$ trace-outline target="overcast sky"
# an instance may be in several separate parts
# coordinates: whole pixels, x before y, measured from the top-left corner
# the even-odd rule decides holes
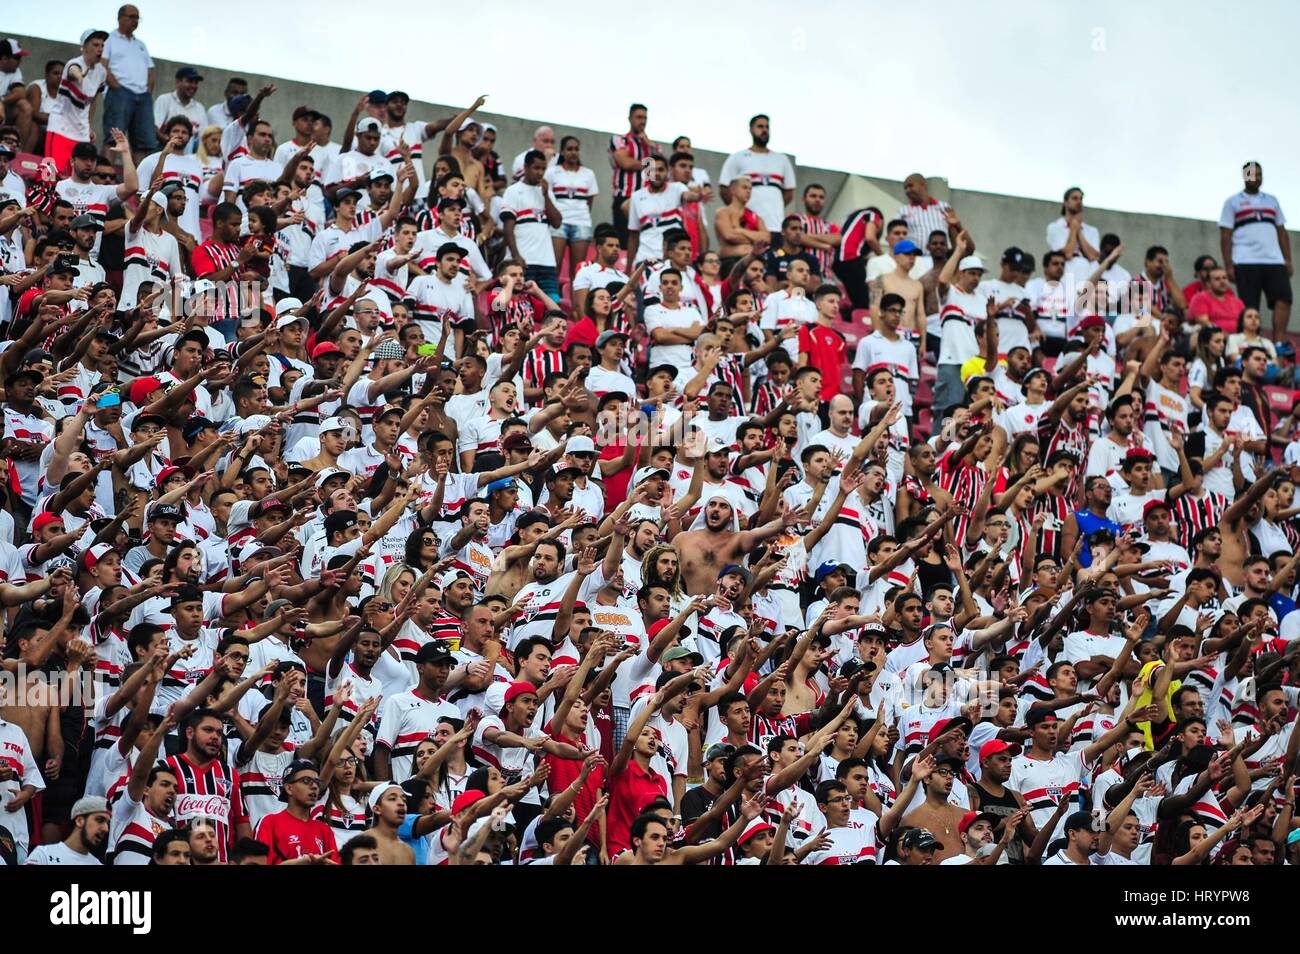
[[[801,163],[896,179],[914,171],[945,177],[954,188],[1057,199],[1070,184],[1083,186],[1088,205],[1216,219],[1225,196],[1240,188],[1240,165],[1255,157],[1265,165],[1266,186],[1294,216],[1300,216],[1300,131],[1292,101],[1300,76],[1294,49],[1300,5],[1270,0],[1239,6],[1195,0],[1098,0],[1078,2],[803,0],[799,5],[769,0],[691,4],[575,0],[546,4],[509,0],[401,5],[316,0],[308,5],[228,0],[198,16],[198,4],[156,5],[145,1],[139,34],[155,56],[351,88],[405,88],[416,98],[455,105],[486,91],[490,111],[600,129],[623,129],[629,101],[647,102],[653,139],[690,134],[698,147],[731,152],[748,144],[745,120],[756,111],[772,115],[772,147],[795,154]],[[115,27],[115,5],[64,0],[58,4],[23,4],[5,10],[8,30],[74,42],[83,27]],[[405,11],[409,24],[394,31],[378,11]],[[488,49],[493,68],[473,67],[476,42]],[[203,24],[211,21],[236,28],[237,39]],[[451,24],[462,25],[464,34],[451,41]]]

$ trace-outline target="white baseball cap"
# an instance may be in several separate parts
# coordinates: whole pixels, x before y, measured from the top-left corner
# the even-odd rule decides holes
[[[355,126],[355,131],[357,134],[366,133],[380,133],[382,130],[379,121],[373,117],[367,117],[358,121]]]
[[[318,489],[322,487],[324,483],[333,477],[341,475],[347,477],[352,477],[351,472],[341,468],[333,467],[328,467],[323,469],[317,474],[314,485]]]
[[[985,267],[981,259],[976,255],[967,255],[959,262],[959,270],[973,270],[986,271]]]
[[[654,477],[661,477],[664,479],[669,479],[671,475],[666,469],[647,465],[640,468],[634,473],[633,484],[634,486]]]
[[[353,425],[350,420],[341,416],[334,416],[325,419],[319,426],[319,433],[322,434],[334,431],[343,430]]]
[[[583,453],[589,453],[593,454],[597,453],[595,445],[591,437],[584,435],[575,435],[568,440],[565,450],[566,454]]]
[[[295,297],[286,297],[275,303],[275,314],[278,319],[288,313],[303,308],[303,302],[299,299]]]

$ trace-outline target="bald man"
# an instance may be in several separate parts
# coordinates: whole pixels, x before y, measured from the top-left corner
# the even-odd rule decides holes
[[[954,210],[948,204],[933,198],[929,193],[926,179],[919,173],[913,173],[904,180],[903,187],[908,202],[901,206],[896,217],[908,223],[908,238],[920,248],[924,248],[931,233],[935,231],[947,231],[954,245],[960,228],[960,222]]]
[[[853,452],[859,441],[851,433],[854,416],[854,406],[851,398],[841,393],[830,399],[828,414],[830,424],[828,428],[813,435],[807,443],[811,445],[822,444],[834,452],[842,453],[846,460]]]
[[[515,157],[512,164],[512,181],[518,181],[522,178],[524,170],[524,156],[531,150],[541,151],[546,157],[548,167],[556,162],[558,155],[556,149],[556,136],[552,127],[544,125],[537,128],[534,132],[530,146]]]

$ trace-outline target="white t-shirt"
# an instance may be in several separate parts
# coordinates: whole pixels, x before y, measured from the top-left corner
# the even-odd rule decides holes
[[[84,57],[79,55],[68,60],[63,69],[57,100],[50,112],[47,127],[48,132],[79,142],[90,141],[90,106],[106,84],[106,69],[102,62],[88,69]],[[71,74],[74,67],[82,73],[79,81]]]
[[[1218,225],[1222,228],[1232,229],[1232,255],[1234,264],[1284,264],[1285,260],[1278,241],[1277,227],[1285,225],[1286,219],[1275,196],[1261,192],[1251,195],[1242,190],[1225,200]]]
[[[779,230],[785,214],[785,202],[784,191],[796,189],[796,176],[794,166],[787,155],[776,151],[756,152],[751,148],[732,153],[725,161],[719,175],[719,182],[727,186],[735,179],[743,175],[748,176],[753,184],[752,192],[747,207],[761,218],[766,228],[771,231]]]
[[[589,167],[581,166],[572,172],[557,164],[548,167],[545,174],[554,204],[561,213],[563,224],[590,228],[592,222],[589,199],[598,194],[599,190],[595,174]]]
[[[628,230],[639,232],[639,243],[633,264],[649,259],[663,259],[663,234],[670,229],[684,227],[681,207],[684,195],[688,190],[684,184],[676,182],[667,182],[660,191],[653,191],[647,187],[636,190],[629,201],[628,218]]]
[[[976,322],[984,320],[987,314],[986,303],[988,296],[978,289],[972,293],[965,293],[955,286],[950,286],[943,306],[940,311],[941,325],[941,343],[937,364],[962,364],[980,353],[980,346],[976,339],[974,330]]]
[[[545,214],[545,200],[540,185],[530,186],[521,180],[508,187],[503,196],[501,215],[503,220],[514,219],[515,244],[520,254],[528,265],[555,267],[554,249],[550,234],[550,227]]]
[[[692,307],[668,308],[661,304],[646,307],[644,319],[647,333],[652,334],[655,328],[684,329],[696,324],[703,325],[703,319],[698,311]],[[673,365],[680,371],[691,367],[693,347],[688,344],[658,344],[650,343],[649,362],[651,367],[665,363]]]

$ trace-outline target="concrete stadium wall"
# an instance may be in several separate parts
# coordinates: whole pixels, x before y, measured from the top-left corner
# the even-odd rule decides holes
[[[931,192],[956,207],[987,263],[995,263],[1005,248],[1016,244],[1038,259],[1046,249],[1045,231],[1048,223],[1059,216],[1059,202],[949,188],[943,178],[930,178]],[[1219,238],[1216,222],[1143,213],[1089,208],[1088,221],[1103,233],[1116,232],[1127,247],[1120,264],[1137,274],[1146,248],[1156,243],[1168,247],[1178,281],[1184,284],[1192,279],[1192,262],[1204,252],[1219,257]],[[277,90],[261,110],[280,138],[291,135],[291,112],[304,103],[332,117],[337,141],[362,91],[310,84],[280,77],[241,74],[248,80],[252,92],[268,81],[276,84]],[[595,203],[596,222],[610,220],[610,168],[606,153],[610,134],[624,130],[600,131],[556,125],[557,138],[570,133],[579,137],[584,163],[595,170],[602,192]],[[545,118],[523,118],[480,111],[477,116],[498,128],[497,150],[506,165],[531,142],[532,132]],[[158,94],[172,90],[175,70],[183,65],[195,65],[204,76],[198,98],[207,107],[218,101],[232,72],[209,64],[188,64],[156,58]],[[39,80],[44,62],[52,58],[64,59],[77,53],[76,45],[34,37],[18,37],[32,53],[22,63],[27,81]],[[828,190],[828,209],[832,208],[849,172],[797,165],[799,187],[817,181]],[[464,106],[411,101],[408,118],[431,120],[452,115]],[[716,180],[726,156],[722,153],[699,150],[695,160]],[[903,194],[900,182],[875,177],[853,170],[902,204]],[[888,219],[897,211],[897,204],[882,209]],[[436,149],[426,150],[426,166],[431,165]],[[1300,233],[1293,233],[1293,247],[1300,247]],[[929,175],[942,170],[921,170]],[[376,86],[387,86],[377,78]]]

